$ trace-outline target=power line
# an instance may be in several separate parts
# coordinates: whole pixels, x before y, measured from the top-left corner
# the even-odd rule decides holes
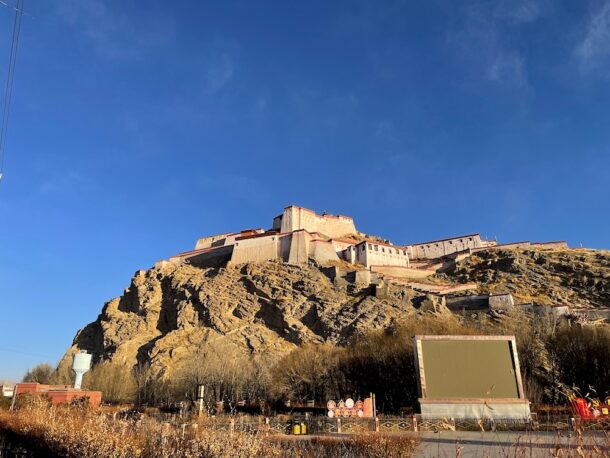
[[[15,16],[13,24],[13,30],[10,50],[8,71],[5,89],[5,94],[2,115],[2,122],[0,126],[0,182],[3,175],[6,139],[8,123],[10,112],[15,66],[20,32],[23,4],[23,0],[17,0],[15,8]]]
[[[2,0],[0,0],[0,4],[6,7],[15,11],[19,11],[18,10],[17,6],[13,6],[8,4],[6,1]],[[33,17],[35,17],[31,14],[21,9],[21,13],[26,16]]]

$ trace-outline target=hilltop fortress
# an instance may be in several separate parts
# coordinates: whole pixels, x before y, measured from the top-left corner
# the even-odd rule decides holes
[[[609,319],[610,292],[606,286],[610,268],[610,252],[565,248],[565,242],[538,244],[527,242],[500,245],[472,234],[422,243],[400,245],[359,231],[351,217],[319,214],[301,207],[289,206],[269,222],[269,229],[251,229],[208,236],[197,240],[194,249],[156,263],[149,269],[137,271],[123,294],[105,303],[97,319],[78,332],[60,366],[69,370],[74,352],[86,349],[96,360],[115,361],[122,366],[149,363],[155,372],[171,377],[192,364],[194,355],[216,355],[220,360],[247,357],[277,359],[303,344],[312,343],[344,344],[354,335],[373,330],[387,329],[415,314],[436,314],[465,313],[470,317],[483,313],[495,318],[513,309],[523,310],[534,319],[539,314],[566,315],[585,324]]]
[[[499,247],[509,248],[531,245],[531,241],[500,245],[495,241],[482,240],[479,234],[469,234],[445,239],[407,245],[395,245],[386,240],[359,232],[350,216],[321,214],[305,208],[293,205],[285,208],[282,213],[274,218],[270,229],[249,229],[204,237],[198,240],[194,250],[181,253],[171,258],[171,262],[182,262],[209,267],[215,267],[273,260],[279,260],[291,264],[302,264],[313,261],[320,265],[337,265],[348,263],[354,266],[354,270],[366,270],[380,273],[394,277],[421,278],[433,272],[445,262],[463,258],[477,251]],[[550,242],[549,247],[566,246],[565,242]]]

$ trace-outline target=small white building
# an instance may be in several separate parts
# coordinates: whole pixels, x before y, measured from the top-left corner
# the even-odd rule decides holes
[[[13,397],[14,391],[14,386],[4,385],[0,385],[0,395],[3,397]]]
[[[364,241],[353,246],[354,250],[355,262],[363,265],[369,268],[372,266],[396,266],[409,267],[409,258],[407,248],[402,246],[396,246],[380,242],[372,241]]]

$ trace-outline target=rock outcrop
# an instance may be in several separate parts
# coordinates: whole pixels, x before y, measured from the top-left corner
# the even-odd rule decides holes
[[[553,250],[529,249],[514,249],[508,250],[495,249],[478,252],[458,263],[454,269],[446,273],[445,279],[465,283],[474,281],[478,283],[481,293],[510,292],[515,298],[516,303],[532,303],[540,305],[567,305],[578,308],[610,307],[610,252],[598,250],[573,250],[569,249]]]
[[[128,366],[148,362],[154,370],[167,375],[200,348],[218,348],[221,354],[248,355],[255,359],[275,360],[302,344],[313,342],[341,345],[357,333],[389,327],[417,313],[433,313],[441,319],[449,313],[444,298],[417,292],[408,286],[383,282],[377,287],[337,278],[333,282],[315,265],[290,265],[276,260],[223,268],[202,268],[187,264],[161,262],[151,269],[137,272],[123,295],[106,303],[97,320],[80,330],[59,366],[71,365],[71,355],[81,349],[91,352],[95,361],[110,359]],[[439,275],[439,280],[461,283],[478,282],[480,293],[511,292],[517,302],[578,307],[610,307],[610,252],[586,250],[495,249],[477,253],[461,261],[450,271]]]
[[[299,345],[309,342],[341,344],[358,332],[387,327],[417,311],[413,299],[421,295],[407,288],[396,288],[383,299],[374,296],[374,288],[351,285],[337,286],[316,267],[309,265],[293,266],[279,262],[272,261],[226,268],[201,268],[185,264],[160,263],[150,270],[137,272],[123,295],[106,303],[97,320],[79,331],[60,365],[70,364],[72,354],[81,348],[91,352],[96,360],[108,358],[127,365],[148,362],[156,370],[166,373],[199,347],[211,345],[266,359],[280,357]]]

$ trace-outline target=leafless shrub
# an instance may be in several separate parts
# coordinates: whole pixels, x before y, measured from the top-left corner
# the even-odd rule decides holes
[[[114,361],[105,361],[92,368],[85,376],[83,382],[83,387],[89,389],[102,391],[106,402],[120,403],[133,402],[135,397],[136,385],[131,367]]]
[[[37,365],[31,369],[27,371],[22,381],[27,382],[46,384],[52,383],[54,371],[54,368],[50,364],[46,363],[42,363]]]

